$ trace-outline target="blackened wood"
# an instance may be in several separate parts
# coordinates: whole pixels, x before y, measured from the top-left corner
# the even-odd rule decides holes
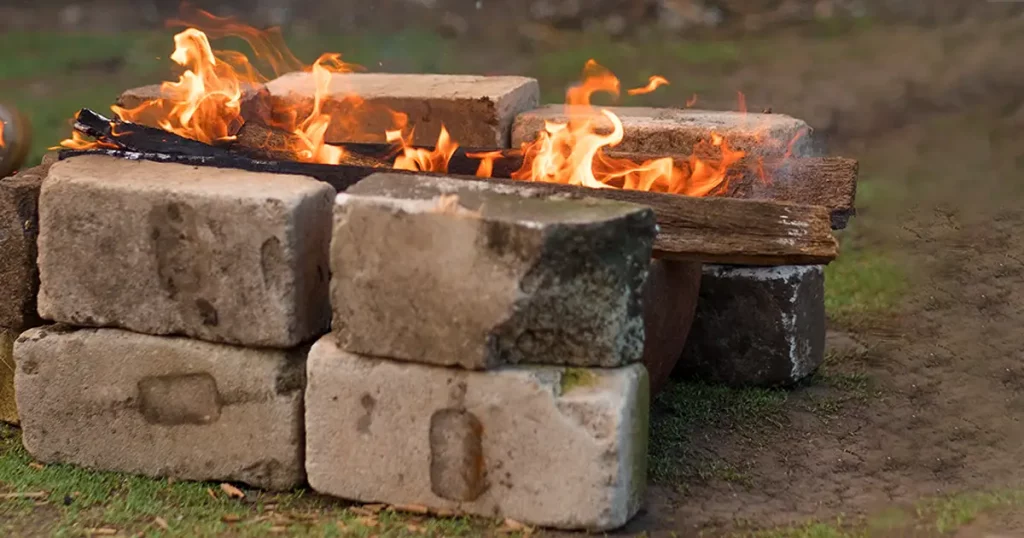
[[[837,244],[831,233],[828,208],[764,201],[709,197],[702,198],[618,189],[593,189],[575,186],[502,179],[449,175],[458,179],[499,183],[532,195],[560,195],[574,198],[595,197],[630,202],[652,207],[657,215],[659,233],[655,245],[655,255],[660,258],[726,264],[761,265],[825,264],[837,257]],[[103,154],[121,158],[136,159],[309,176],[328,183],[339,191],[344,191],[364,177],[382,170],[374,167],[325,165],[282,161],[257,160],[238,155],[194,156],[98,149],[86,151],[61,151],[61,159],[82,154]],[[389,173],[404,173],[397,170],[388,170]]]
[[[127,151],[181,155],[185,156],[208,157],[219,156],[227,158],[231,156],[231,152],[227,149],[217,147],[180,136],[162,129],[150,127],[139,124],[107,118],[89,109],[82,109],[77,114],[73,126],[75,130],[85,135]]]
[[[858,167],[856,160],[839,157],[770,159],[764,160],[750,156],[734,164],[728,172],[726,187],[715,195],[733,198],[771,200],[827,207],[831,212],[832,229],[843,229],[854,212],[854,206]],[[248,123],[243,126],[233,147],[254,157],[285,159],[292,157],[278,149],[293,146],[296,136],[259,123]],[[509,178],[523,166],[522,151],[515,149],[469,148],[459,147],[449,161],[447,173],[458,175],[476,175],[481,160],[473,155],[497,152],[502,155],[493,161],[492,178]],[[369,165],[377,161],[381,167],[390,167],[400,149],[393,145],[366,143],[334,144],[346,151],[358,164]],[[678,168],[689,169],[688,157],[675,155],[656,155],[606,151],[609,158],[628,160],[640,164],[657,158],[672,157]],[[427,150],[434,150],[432,146],[415,146]]]

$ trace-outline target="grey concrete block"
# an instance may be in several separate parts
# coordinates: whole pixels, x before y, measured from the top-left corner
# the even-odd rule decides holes
[[[711,381],[743,386],[767,386],[791,384],[805,378],[816,370],[824,358],[825,340],[824,274],[822,266],[740,267],[708,265],[704,267],[696,316],[681,359],[676,368],[677,374],[694,376]]]
[[[333,189],[322,182],[297,176],[127,160],[100,156],[83,156],[54,164],[42,189],[40,207],[39,267],[41,282],[38,311],[46,319],[81,326],[113,326],[154,335],[181,334],[204,340],[252,346],[291,347],[325,333],[329,326],[328,265]]]
[[[613,367],[640,360],[643,350],[642,286],[647,273],[656,227],[652,210],[643,206],[593,199],[575,200],[547,197],[522,197],[492,183],[394,174],[378,174],[367,178],[338,197],[331,254],[333,327],[343,348],[352,352],[405,360],[480,369],[517,363]]]
[[[15,388],[26,450],[41,462],[73,464],[95,469],[183,479],[237,481],[272,490],[286,490],[304,483],[302,418],[306,347],[290,350],[250,349],[175,337],[148,336],[116,329],[73,329],[61,325],[29,330],[15,342]]]
[[[710,142],[712,133],[725,137],[731,149],[744,151],[749,154],[765,157],[781,157],[788,152],[797,157],[808,156],[814,152],[812,130],[804,121],[782,114],[765,114],[687,109],[634,107],[602,107],[611,111],[619,117],[624,129],[624,140],[612,149],[619,151],[658,154],[690,154],[701,140]],[[539,132],[544,130],[545,122],[565,123],[571,117],[591,117],[599,133],[611,133],[612,124],[598,113],[598,108],[584,109],[559,105],[547,105],[518,115],[513,126],[512,147],[535,140]]]
[[[433,509],[491,517],[508,517],[527,524],[573,529],[608,530],[625,524],[638,510],[645,490],[649,399],[647,371],[639,364],[613,369],[587,369],[548,367],[510,367],[487,371],[470,371],[359,356],[342,351],[331,337],[323,337],[310,352],[306,401],[307,469],[310,485],[318,492],[357,501],[423,505]]]

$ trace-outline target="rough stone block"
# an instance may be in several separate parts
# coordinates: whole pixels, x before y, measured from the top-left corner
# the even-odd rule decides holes
[[[25,448],[38,460],[49,463],[61,462],[99,469],[181,479],[237,481],[268,489],[285,490],[304,483],[302,406],[305,376],[305,359],[308,347],[285,350],[243,348],[176,337],[148,336],[116,329],[73,329],[62,325],[31,329],[15,342],[17,404],[21,414]]]
[[[14,379],[15,365],[13,357],[13,344],[19,333],[6,329],[0,328],[0,421],[13,424],[19,423],[14,390]]]
[[[0,327],[21,330],[37,324],[39,320],[36,305],[39,282],[39,276],[37,267],[38,203],[42,183],[47,167],[43,166],[22,171],[11,177],[0,179]]]
[[[358,501],[424,505],[430,508],[491,517],[507,517],[532,525],[605,531],[625,524],[640,508],[646,482],[649,393],[646,370],[639,364],[613,369],[587,369],[548,367],[510,367],[488,371],[469,371],[359,356],[340,350],[332,338],[326,336],[313,346],[308,363],[306,405],[306,466],[310,485],[318,492]]]
[[[83,156],[55,163],[43,187],[40,202],[39,262],[41,282],[38,307],[43,318],[79,326],[114,326],[153,335],[182,334],[205,340],[253,346],[290,347],[324,333],[329,326],[328,265],[333,189],[321,182],[297,176],[253,173],[244,171],[127,160],[98,156]]]
[[[353,142],[384,143],[386,131],[396,128],[394,112],[406,115],[409,125],[415,127],[413,143],[434,146],[443,124],[454,140],[464,147],[509,147],[511,126],[516,115],[536,107],[539,102],[539,87],[536,80],[524,77],[416,74],[341,74],[332,76],[322,111],[337,118],[328,128],[325,140],[330,143]],[[311,73],[290,73],[267,84],[275,110],[298,110],[301,116],[308,115],[312,108],[316,84]]]
[[[644,342],[642,287],[649,265],[655,229],[654,212],[643,206],[593,199],[580,200],[518,196],[506,188],[489,183],[393,174],[375,174],[338,196],[331,255],[333,324],[339,342],[348,352],[475,369],[518,363],[612,367],[640,360]]]
[[[659,154],[690,154],[699,140],[710,140],[713,132],[725,137],[730,148],[765,157],[781,157],[790,149],[793,156],[809,156],[812,152],[811,130],[804,121],[782,114],[765,114],[685,109],[635,107],[603,107],[615,113],[621,120],[624,130],[624,140],[612,149],[619,151]],[[513,127],[512,142],[513,148],[535,139],[547,121],[565,123],[571,114],[587,114],[589,110],[568,108],[564,105],[548,105],[517,116]],[[594,120],[601,133],[612,132],[611,123],[601,115]],[[596,107],[588,113],[596,113]]]
[[[115,104],[120,107],[136,112],[133,116],[132,121],[149,125],[155,126],[160,114],[165,114],[165,107],[151,105],[143,109],[141,107],[156,100],[166,98],[167,94],[162,90],[162,84],[154,84],[127,90],[118,97]],[[246,121],[266,121],[270,118],[271,110],[270,94],[264,86],[243,83],[240,104],[240,115]],[[149,109],[153,111],[153,117],[147,117]],[[134,117],[137,113],[140,117]]]
[[[708,265],[704,267],[696,316],[681,359],[677,366],[677,373],[738,386],[767,386],[792,384],[806,377],[815,371],[824,358],[825,338],[824,274],[822,266],[740,267]]]

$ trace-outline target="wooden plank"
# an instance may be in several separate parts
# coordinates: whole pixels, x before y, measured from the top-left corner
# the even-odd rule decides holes
[[[827,207],[831,213],[831,225],[833,229],[844,229],[855,210],[854,206],[858,167],[857,160],[839,157],[797,158],[768,158],[748,157],[735,164],[729,171],[727,187],[715,195],[732,198],[779,201]],[[246,123],[239,132],[233,148],[254,157],[288,159],[290,155],[277,149],[288,147],[294,143],[294,136],[257,123]],[[485,148],[465,148],[459,147],[450,159],[447,172],[456,175],[475,175],[481,160],[468,156],[476,153],[501,152],[502,156],[494,161],[492,175],[496,178],[510,178],[511,174],[522,167],[523,159],[520,150]],[[354,164],[389,168],[399,150],[388,144],[345,143],[336,145],[350,154]],[[661,157],[672,157],[678,167],[689,169],[688,156],[660,155],[607,151],[609,157],[629,160],[638,164]],[[429,146],[416,146],[425,149],[434,149]]]
[[[831,233],[829,210],[823,207],[763,201],[712,197],[704,198],[615,189],[593,189],[582,187],[505,179],[487,179],[449,174],[449,177],[471,181],[489,181],[504,184],[527,195],[560,195],[577,198],[590,197],[604,198],[646,205],[655,210],[659,226],[659,234],[655,244],[655,256],[666,259],[749,265],[827,264],[838,255],[838,245]],[[253,160],[242,156],[214,156],[176,155],[107,149],[84,152],[62,151],[62,159],[85,153],[96,153],[119,157],[198,165],[239,168],[249,170],[304,175],[327,182],[342,192],[363,178],[382,169],[373,167],[320,165],[303,163]]]

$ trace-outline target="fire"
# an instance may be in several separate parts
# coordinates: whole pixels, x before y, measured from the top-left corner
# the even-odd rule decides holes
[[[603,150],[621,144],[624,134],[622,123],[614,113],[606,109],[595,110],[591,105],[591,97],[596,93],[606,93],[618,98],[620,91],[620,82],[610,71],[591,60],[585,64],[582,83],[567,91],[567,113],[570,119],[565,123],[548,122],[535,141],[523,144],[522,150],[524,158],[522,167],[512,174],[513,179],[570,184],[594,188],[614,188],[644,190],[704,197],[725,186],[727,173],[730,167],[745,156],[744,152],[731,149],[723,137],[713,133],[711,140],[700,143],[691,156],[677,160],[670,157],[649,160],[643,163],[609,157]],[[628,93],[644,93],[666,83],[662,77],[652,77],[648,86]],[[609,123],[612,131],[602,135]]]
[[[5,148],[6,144],[3,137],[4,135],[4,130],[5,124],[1,119],[0,122],[0,148]]]
[[[669,82],[663,77],[656,75],[650,77],[648,84],[645,87],[630,89],[627,93],[632,96],[646,94],[653,92],[659,87],[665,85],[669,85]]]
[[[284,147],[265,147],[275,153],[289,153],[298,161],[334,164],[345,162],[347,155],[344,149],[326,144],[328,127],[351,122],[351,112],[364,104],[358,96],[348,96],[343,100],[344,110],[328,111],[325,106],[333,75],[361,70],[359,66],[343,62],[339,54],[323,54],[312,66],[305,66],[289,51],[277,29],[260,30],[198,10],[186,9],[187,20],[172,21],[171,24],[189,26],[174,37],[175,48],[170,58],[184,70],[177,81],[162,83],[159,98],[146,101],[131,110],[113,105],[112,110],[120,120],[155,126],[184,137],[211,144],[231,142],[247,118],[243,118],[242,107],[247,91],[253,91],[269,80],[239,51],[213,51],[209,38],[240,37],[248,43],[258,58],[270,66],[275,76],[299,70],[311,72],[315,87],[315,95],[311,110],[273,110],[269,117],[259,118],[272,127],[291,136],[267,139],[267,144],[278,144]],[[102,146],[74,133],[72,138],[62,142],[61,146],[74,149],[85,149]],[[405,115],[392,113],[396,129],[404,129],[406,122]]]
[[[400,145],[402,152],[395,160],[393,168],[412,171],[426,171],[443,173],[447,172],[449,162],[459,145],[452,140],[446,128],[442,126],[436,147],[432,150],[411,147],[412,131],[410,131],[408,136],[404,136],[400,130],[386,131],[387,141]]]

